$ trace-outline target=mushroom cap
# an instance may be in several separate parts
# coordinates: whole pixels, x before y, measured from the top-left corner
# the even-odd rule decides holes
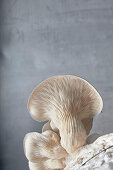
[[[66,163],[64,162],[66,162],[65,158],[61,158],[63,159],[47,159],[40,161],[36,162],[38,163],[30,162],[29,160],[29,166],[30,170],[61,170],[65,168],[66,167]]]
[[[77,116],[76,117],[82,120],[88,118],[93,118],[93,117],[101,112],[103,106],[103,102],[101,97],[94,87],[85,80],[79,77],[71,75],[62,75],[60,76],[55,76],[48,79],[42,82],[34,89],[29,98],[28,103],[28,109],[33,119],[37,121],[41,121],[52,120],[54,124],[58,127],[59,125],[59,120],[62,120],[71,115],[71,117]]]
[[[51,121],[49,121],[45,124],[44,125],[42,128],[42,132],[49,130],[53,131],[59,136],[60,136],[59,133],[59,129],[55,127],[54,123]]]
[[[47,130],[41,134],[36,132],[32,132],[27,134],[26,135],[24,139],[23,146],[24,144],[24,152],[28,160],[35,163],[41,161],[45,160],[45,158],[54,159],[60,159],[65,157],[69,155],[68,154],[65,149],[61,146],[60,141],[60,137],[54,132],[50,130]]]

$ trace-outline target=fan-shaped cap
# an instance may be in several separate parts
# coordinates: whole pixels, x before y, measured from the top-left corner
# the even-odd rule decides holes
[[[32,132],[27,134],[26,135],[24,139],[24,152],[28,160],[32,162],[37,163],[37,161],[45,160],[45,158],[54,159],[60,159],[66,157],[68,154],[65,149],[61,146],[60,141],[60,137],[54,132],[50,130],[47,130],[41,134],[36,132]]]
[[[29,166],[30,170],[62,170],[66,167],[66,163],[64,162],[66,162],[65,158],[61,158],[63,159],[47,159],[36,162],[38,163],[30,162],[29,160]]]
[[[85,118],[92,117],[96,115],[101,112],[103,105],[103,103],[101,97],[94,87],[91,85],[85,80],[81,78],[75,76],[69,75],[64,75],[60,76],[55,76],[50,78],[46,80],[41,83],[34,89],[29,98],[28,105],[28,109],[31,115],[35,120],[39,121],[52,120],[56,118],[59,119],[63,119],[67,114],[67,117],[70,113],[72,115],[76,115],[82,119]],[[56,123],[55,121],[52,122]]]

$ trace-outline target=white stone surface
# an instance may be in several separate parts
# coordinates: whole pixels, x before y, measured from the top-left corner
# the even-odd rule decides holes
[[[78,149],[78,151],[76,153],[72,154],[68,157],[67,156],[66,164],[66,168],[63,169],[66,170],[94,170],[92,169],[99,170],[113,170],[113,133],[111,133],[100,137],[94,142],[92,144],[88,144]]]

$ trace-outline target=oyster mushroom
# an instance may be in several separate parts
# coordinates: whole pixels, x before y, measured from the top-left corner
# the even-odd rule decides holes
[[[49,121],[45,124],[44,125],[42,129],[42,133],[43,132],[47,130],[53,130],[50,124],[50,121]]]
[[[41,134],[36,132],[32,132],[27,134],[24,139],[24,152],[28,160],[35,163],[42,161],[43,162],[46,158],[53,159],[60,159],[66,157],[68,154],[62,146],[61,147],[60,141],[60,137],[54,132],[50,130],[47,130]]]
[[[60,76],[55,76],[50,78],[46,80],[41,83],[34,89],[29,98],[28,105],[28,109],[33,119],[37,121],[44,121],[49,120],[54,125],[54,129],[58,129],[61,139],[61,143],[62,147],[64,147],[68,153],[73,153],[76,149],[85,144],[87,136],[89,133],[92,126],[93,117],[101,112],[103,106],[103,102],[101,97],[94,87],[91,85],[85,80],[79,77],[74,76],[70,75],[64,75]]]
[[[44,125],[42,129],[42,133],[43,132],[47,130],[51,130],[58,134],[59,136],[59,131],[57,127],[55,127],[54,123],[51,121],[49,121],[45,124]]]
[[[65,162],[65,158],[60,159],[56,160],[52,159],[45,159],[40,161],[36,163],[32,162],[29,161],[29,166],[30,170],[63,170],[66,166]]]

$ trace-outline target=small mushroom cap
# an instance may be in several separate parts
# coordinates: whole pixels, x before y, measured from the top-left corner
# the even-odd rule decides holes
[[[28,109],[31,115],[35,120],[40,121],[53,120],[54,124],[56,124],[56,118],[63,119],[63,117],[70,114],[74,115],[78,115],[82,119],[92,117],[100,113],[102,109],[103,105],[103,102],[101,97],[94,87],[91,85],[85,80],[79,77],[74,76],[70,75],[63,75],[61,76],[55,76],[48,79],[39,84],[33,91],[30,96],[28,102]]]
[[[49,130],[52,130],[52,128],[50,124],[50,121],[48,121],[48,122],[44,124],[42,128],[42,132]]]
[[[61,158],[63,159],[46,159],[42,161],[40,161],[36,163],[30,162],[29,160],[29,166],[30,170],[60,170],[65,168],[66,167],[66,163],[64,162],[66,162],[65,158]]]
[[[49,121],[45,124],[44,125],[42,129],[42,132],[49,130],[51,130],[55,132],[56,134],[60,136],[59,133],[59,131],[57,127],[55,127],[54,123],[51,121]]]
[[[41,134],[36,132],[32,132],[27,134],[24,139],[24,151],[26,156],[28,160],[35,163],[40,160],[41,161],[45,159],[45,158],[56,159],[60,159],[67,156],[68,155],[65,149],[61,146],[60,141],[60,137],[54,132],[50,130],[48,130],[46,131]]]

